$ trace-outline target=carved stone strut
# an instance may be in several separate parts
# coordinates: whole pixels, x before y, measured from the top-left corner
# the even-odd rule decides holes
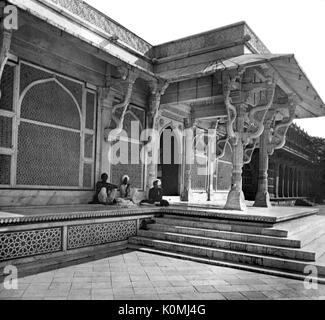
[[[126,81],[127,85],[126,93],[124,98],[122,102],[114,106],[112,112],[111,117],[114,121],[116,124],[116,128],[114,129],[106,128],[105,131],[105,137],[107,137],[107,140],[112,141],[116,140],[122,131],[123,130],[125,115],[129,106],[131,100],[134,84],[137,79],[140,75],[135,71],[128,69],[127,70],[123,69],[123,74],[121,70],[122,75],[122,79]],[[115,114],[116,114],[116,110],[122,108],[122,113],[120,118],[118,119]]]
[[[273,109],[269,110],[265,123],[265,128],[263,133],[260,139],[259,158],[259,166],[258,189],[255,200],[254,207],[270,207],[271,205],[270,198],[268,190],[268,178],[269,156],[273,154],[275,149],[281,149],[285,144],[285,139],[287,131],[289,127],[292,123],[294,119],[295,114],[295,110],[298,103],[298,99],[295,95],[291,95],[288,99],[287,112],[288,110],[288,116],[283,118],[281,122],[276,124],[275,119],[277,110]]]
[[[276,124],[273,130],[271,130],[270,135],[270,141],[268,145],[268,149],[267,150],[269,155],[273,155],[273,154],[275,150],[283,148],[286,142],[286,134],[290,126],[293,122],[295,117],[295,111],[299,101],[298,97],[294,94],[293,94],[288,97],[288,105],[286,109],[287,109],[288,113],[288,117],[286,117],[280,122]]]
[[[159,114],[161,97],[164,95],[169,85],[170,84],[166,81],[158,81],[160,80],[153,82],[150,83],[151,95],[150,94],[149,111],[150,116],[149,119],[149,128],[153,129],[157,127]]]
[[[158,80],[149,83],[149,85],[151,92],[149,103],[148,128],[153,133],[148,138],[148,140],[144,147],[144,151],[147,159],[149,159],[149,154],[151,151],[151,162],[147,164],[147,177],[146,190],[148,191],[152,186],[153,181],[156,179],[156,172],[158,160],[159,141],[157,141],[159,136],[157,131],[158,129],[158,122],[161,97],[165,94],[165,92],[169,85],[168,81],[162,81]]]
[[[243,75],[247,69],[240,69],[225,85],[226,92],[225,95],[225,101],[228,117],[227,133],[233,150],[232,161],[233,166],[232,181],[232,185],[230,190],[225,208],[236,210],[245,210],[246,208],[244,195],[242,191],[242,170],[244,163],[249,163],[250,161],[258,139],[263,132],[264,128],[264,120],[267,112],[273,103],[275,92],[276,83],[274,79],[268,78],[265,82],[247,84],[243,82]],[[262,91],[267,91],[267,95],[269,99],[267,103],[262,105],[255,105],[251,103],[255,93]],[[239,97],[232,98],[230,92],[234,90],[240,92]]]

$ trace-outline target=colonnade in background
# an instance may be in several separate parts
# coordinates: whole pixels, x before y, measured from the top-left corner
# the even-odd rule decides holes
[[[276,175],[275,184],[275,198],[288,198],[307,197],[311,195],[312,191],[312,183],[313,175],[312,171],[305,168],[288,164],[283,163],[281,164],[276,164],[275,177]]]

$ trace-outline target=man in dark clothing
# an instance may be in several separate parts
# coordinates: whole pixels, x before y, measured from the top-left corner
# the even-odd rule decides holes
[[[149,204],[159,206],[169,206],[169,205],[168,201],[162,199],[163,195],[163,191],[161,187],[159,187],[159,180],[155,180],[153,184],[153,189],[152,187],[149,191],[149,199],[147,200],[142,200],[140,204]]]
[[[104,172],[101,176],[101,181],[96,182],[96,192],[93,198],[93,201],[89,203],[96,204],[100,203],[103,204],[116,204],[116,199],[115,201],[117,186],[109,183],[107,182],[108,178],[108,175]]]

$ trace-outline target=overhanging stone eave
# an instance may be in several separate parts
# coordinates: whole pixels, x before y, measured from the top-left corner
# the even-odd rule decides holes
[[[49,8],[53,11],[57,12],[61,15],[66,17],[71,20],[78,22],[80,24],[85,25],[92,30],[104,33],[108,36],[112,37],[117,36],[113,31],[117,30],[120,34],[122,38],[132,37],[133,41],[138,41],[138,47],[141,47],[141,50],[137,50],[136,45],[129,45],[128,41],[124,41],[118,37],[118,44],[127,48],[133,52],[138,54],[142,56],[147,59],[150,59],[149,53],[151,53],[152,45],[134,33],[100,11],[87,3],[86,1],[81,1],[77,4],[81,7],[76,8],[74,1],[46,0],[37,0],[36,2],[43,4],[44,7]],[[80,12],[90,12],[91,14],[89,17],[85,16],[80,16],[74,13],[74,9],[79,9]],[[18,3],[23,3],[27,1],[23,0],[8,0],[8,2],[13,4],[19,7]],[[111,35],[107,29],[109,24],[114,25],[115,29],[111,31]],[[98,27],[99,22],[96,19],[96,15],[99,20],[107,22]],[[71,6],[68,5],[69,2],[71,2]]]
[[[296,119],[302,119],[325,116],[325,105],[322,99],[315,89],[311,82],[297,61],[294,55],[291,55],[281,60],[280,59],[268,62],[270,66],[280,77],[279,82],[280,86],[285,92],[289,93],[293,93],[297,95],[300,101],[297,107],[296,114]]]
[[[241,67],[246,68],[255,67],[267,64],[275,60],[286,58],[291,58],[295,56],[292,54],[244,54],[239,56],[238,56],[221,60],[220,59],[208,62],[198,64],[176,69],[168,70],[160,73],[156,73],[157,76],[171,83],[194,79],[214,74],[218,72],[235,70]]]
[[[81,41],[87,44],[101,52],[101,55],[95,55],[100,59],[112,63],[112,58],[119,62],[114,65],[125,65],[130,66],[136,69],[140,72],[140,77],[148,81],[162,79],[152,71],[151,59],[148,58],[124,47],[114,44],[104,32],[96,31],[79,23],[79,24],[59,13],[53,12],[49,8],[44,11],[41,3],[37,3],[32,0],[24,0],[24,2],[17,0],[10,0],[9,2],[30,15],[43,21]],[[147,64],[151,68],[147,68],[139,65],[139,60],[142,60],[142,64]],[[106,46],[101,45],[103,42]],[[108,59],[104,59],[106,55]]]

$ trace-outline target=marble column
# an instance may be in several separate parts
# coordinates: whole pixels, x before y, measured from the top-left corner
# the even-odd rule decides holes
[[[299,177],[298,166],[296,169],[296,196],[299,197]]]
[[[146,191],[148,192],[153,185],[153,181],[157,178],[157,172],[159,144],[158,121],[160,114],[160,105],[161,97],[163,96],[169,85],[169,82],[159,81],[154,81],[149,83],[151,90],[149,105],[148,119],[148,125],[147,129],[151,130],[151,136],[149,141],[146,146],[146,153],[147,159],[151,157],[151,161],[148,163],[146,163]],[[151,156],[149,154],[150,152]]]
[[[243,142],[241,137],[244,131],[244,119],[246,110],[246,106],[243,104],[241,104],[236,107],[237,115],[235,122],[236,130],[239,134],[239,138],[236,140],[232,138],[230,141],[233,150],[232,159],[233,168],[232,173],[232,182],[231,189],[228,195],[227,201],[224,209],[238,210],[242,211],[246,209],[245,199],[244,194],[242,190],[242,179],[243,157],[244,149]]]
[[[286,197],[289,198],[290,196],[290,168],[287,164],[286,171],[286,176],[285,187]]]
[[[292,196],[293,198],[293,180],[294,182],[293,175],[293,169],[294,168],[290,167],[289,172],[289,189],[288,191],[290,199]]]
[[[301,169],[299,166],[298,171],[298,180],[299,178],[298,187],[298,196],[301,197],[302,195],[302,178],[301,173]]]
[[[110,177],[110,169],[109,152],[110,144],[107,140],[111,122],[112,118],[113,102],[113,96],[111,88],[101,88],[99,91],[99,105],[101,112],[101,157],[99,174],[106,172]]]
[[[207,179],[208,177],[207,186],[207,201],[211,201],[211,194],[213,191],[213,179],[214,171],[216,156],[216,125],[214,125],[214,127],[208,130],[208,145],[207,160],[208,170],[207,175],[208,173]]]
[[[279,177],[280,165],[277,163],[275,163],[275,173],[274,188],[275,188],[274,193],[275,198],[278,198],[279,196],[279,185],[280,181]]]
[[[116,155],[112,153],[112,147],[114,143],[118,140],[123,131],[124,121],[125,115],[131,100],[134,85],[139,76],[138,71],[121,67],[118,69],[124,88],[124,96],[121,102],[113,106],[113,99],[112,92],[109,88],[105,88],[101,90],[100,99],[102,110],[102,125],[104,129],[104,140],[102,146],[102,160],[101,165],[103,172],[107,172],[111,179],[110,169],[112,162],[116,162],[117,159],[113,159]],[[115,111],[121,107],[122,113],[119,119],[115,114]],[[112,120],[115,122],[114,125],[111,125]]]
[[[255,200],[254,207],[271,207],[270,197],[268,189],[268,173],[269,163],[268,146],[270,138],[271,121],[267,121],[264,126],[264,131],[260,138],[259,157],[259,162],[258,185],[258,189]]]
[[[280,164],[279,167],[279,183],[278,196],[279,198],[283,198],[284,186],[284,168],[282,164]]]
[[[194,132],[193,121],[190,119],[185,119],[184,122],[184,128],[186,131],[186,133],[184,137],[185,145],[184,174],[184,185],[183,190],[181,193],[181,201],[189,202],[191,200],[192,196],[191,186],[192,168],[194,161],[193,157],[194,155]]]
[[[301,191],[300,196],[303,197],[305,196],[305,180],[304,171],[302,167],[301,169],[300,179],[301,185]]]
[[[227,133],[233,150],[232,159],[233,168],[232,175],[232,183],[225,207],[225,209],[240,210],[242,211],[246,209],[245,198],[242,189],[242,175],[243,165],[250,162],[252,153],[255,149],[257,140],[262,134],[264,130],[264,121],[269,109],[272,106],[275,94],[276,81],[275,77],[265,76],[267,81],[256,82],[253,77],[249,78],[249,72],[246,73],[247,69],[243,68],[239,68],[233,77],[230,77],[224,86],[224,95],[228,118],[227,129]],[[266,91],[267,101],[264,105],[264,102],[252,108],[249,108],[255,100],[257,92]]]

